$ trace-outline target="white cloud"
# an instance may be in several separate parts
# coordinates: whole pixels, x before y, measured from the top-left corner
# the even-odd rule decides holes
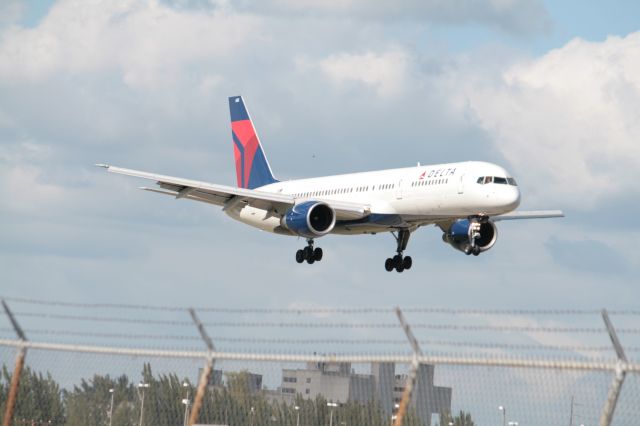
[[[0,3],[0,29],[13,24],[21,17],[24,12],[25,5],[22,1],[18,0],[5,0]]]
[[[395,1],[372,0],[266,0],[242,5],[245,9],[262,12],[287,13],[347,17],[351,19],[396,22],[400,20],[420,21],[437,24],[460,24],[475,23],[491,27],[496,27],[507,32],[520,34],[543,31],[550,27],[550,19],[542,1],[536,0],[409,0]]]
[[[338,84],[356,81],[374,89],[379,96],[389,96],[397,94],[402,90],[407,77],[410,58],[407,53],[399,49],[393,49],[383,53],[369,52],[362,54],[349,54],[345,53],[332,55],[319,62],[318,66],[332,81]]]
[[[50,183],[43,179],[42,171],[35,167],[30,165],[16,165],[0,172],[0,193],[6,201],[5,207],[18,214],[31,214],[54,205],[60,205],[63,201],[65,197],[65,188]]]
[[[194,62],[218,59],[232,53],[250,37],[260,34],[259,18],[229,13],[226,8],[207,13],[195,13],[175,9],[161,4],[156,0],[145,2],[126,0],[115,2],[93,2],[77,0],[65,0],[55,4],[39,26],[35,28],[12,27],[5,32],[0,48],[0,77],[17,79],[26,77],[37,80],[48,77],[56,73],[92,73],[116,70],[121,72],[125,83],[133,87],[151,88],[159,82],[166,83],[176,79],[176,73]]]
[[[637,166],[640,162],[640,114],[637,107],[640,102],[640,33],[634,33],[624,38],[612,37],[598,44],[577,39],[535,60],[519,62],[504,71],[497,81],[481,77],[475,69],[456,76],[450,82],[461,96],[453,99],[461,109],[471,108],[480,126],[486,130],[498,148],[518,173],[535,178],[537,194],[548,200],[581,207],[590,207],[607,198],[618,196],[626,191],[637,192]]]

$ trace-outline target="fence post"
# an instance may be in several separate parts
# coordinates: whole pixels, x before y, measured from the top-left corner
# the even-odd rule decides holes
[[[21,346],[18,351],[14,371],[12,377],[3,420],[3,426],[10,426],[12,421],[18,393],[21,374],[24,366],[27,351],[25,347]],[[27,340],[23,331],[4,300],[0,301],[16,333],[21,341],[24,342]]]
[[[396,306],[395,311],[399,321],[412,348],[413,354],[413,358],[399,407],[393,425],[396,426],[402,426],[407,409],[410,402],[413,389],[416,379],[419,366],[419,357],[422,356],[422,351],[417,340],[413,334],[410,327],[403,314],[400,308]]]
[[[215,348],[211,339],[208,335],[202,323],[197,316],[194,309],[190,308],[189,312],[204,342],[208,349],[208,353],[205,366],[200,377],[194,401],[188,422],[188,426],[193,426],[197,421],[206,389],[213,371],[214,363],[213,352],[215,352]]]
[[[607,399],[604,406],[600,421],[600,426],[610,426],[615,411],[618,398],[624,381],[626,376],[627,366],[627,358],[623,348],[619,340],[616,332],[609,318],[607,310],[603,308],[602,313],[603,319],[611,340],[618,359],[614,377],[610,387]]]

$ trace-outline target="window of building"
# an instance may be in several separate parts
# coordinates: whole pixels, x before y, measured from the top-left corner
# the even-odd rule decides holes
[[[291,394],[295,394],[295,389],[291,388],[284,388],[283,386],[282,391],[282,393]]]
[[[283,382],[294,383],[298,382],[296,377],[284,377],[283,380]]]
[[[306,388],[308,389],[305,389],[305,394],[310,394],[310,389]]]
[[[307,378],[306,381],[306,383],[311,383],[311,378]]]

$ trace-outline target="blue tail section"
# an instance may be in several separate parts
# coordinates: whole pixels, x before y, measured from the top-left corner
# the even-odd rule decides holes
[[[229,97],[229,104],[231,120],[232,134],[234,146],[234,157],[236,166],[237,182],[238,187],[252,189],[269,184],[278,182],[274,177],[272,173],[265,154],[258,137],[243,100],[241,96]]]

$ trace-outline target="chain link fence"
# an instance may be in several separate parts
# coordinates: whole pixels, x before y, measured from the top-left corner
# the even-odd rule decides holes
[[[639,311],[535,310],[489,310],[410,308],[334,308],[297,306],[281,309],[196,308],[74,303],[6,298],[6,309],[13,314],[0,320],[0,409],[6,425],[297,425],[590,425],[640,425]],[[25,357],[24,368],[16,375],[21,355]]]

